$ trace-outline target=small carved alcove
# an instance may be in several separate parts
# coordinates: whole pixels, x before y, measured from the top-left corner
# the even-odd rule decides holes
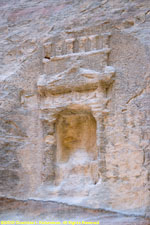
[[[86,109],[82,106],[76,105],[68,107],[59,113],[57,117],[55,125],[56,125],[56,144],[57,142],[55,169],[55,176],[54,185],[60,185],[63,183],[68,184],[72,182],[72,180],[77,181],[77,177],[82,180],[83,183],[94,182],[92,172],[93,166],[97,166],[98,153],[97,142],[97,123],[90,110],[86,108]]]
[[[63,163],[68,161],[70,156],[76,151],[81,150],[86,151],[89,156],[91,160],[95,160],[97,158],[96,139],[96,122],[94,118],[91,113],[87,112],[83,112],[80,110],[77,111],[73,110],[69,110],[61,113],[58,118],[56,127],[57,137],[57,153],[56,158],[57,162],[63,162]]]

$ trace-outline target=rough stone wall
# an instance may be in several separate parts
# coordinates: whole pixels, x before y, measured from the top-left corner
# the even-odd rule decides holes
[[[75,1],[71,0],[29,1],[25,0],[19,1],[6,1],[0,0],[0,7],[0,111],[0,196],[24,199],[34,198],[43,199],[53,199],[71,204],[108,209],[133,214],[150,216],[150,136],[150,102],[149,46],[150,4],[148,0],[127,0]],[[59,116],[66,117],[66,114],[72,115],[63,123],[71,124],[74,130],[79,120],[83,121],[84,114],[96,121],[96,146],[92,146],[99,155],[93,160],[84,151],[74,155],[75,163],[67,165],[57,164],[58,140],[57,124]],[[68,138],[76,138],[80,148],[85,146],[74,133]],[[68,173],[68,178],[63,178],[64,173]],[[89,178],[94,177],[93,184]],[[76,146],[70,141],[72,147]]]

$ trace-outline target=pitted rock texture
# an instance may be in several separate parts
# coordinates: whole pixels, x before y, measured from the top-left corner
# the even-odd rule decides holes
[[[150,43],[149,39],[150,31],[150,2],[146,0],[108,0],[61,0],[36,0],[30,1],[26,0],[16,1],[0,0],[0,7],[0,153],[0,196],[17,199],[51,200],[86,207],[110,210],[123,213],[150,217],[150,83],[149,60],[150,52]]]

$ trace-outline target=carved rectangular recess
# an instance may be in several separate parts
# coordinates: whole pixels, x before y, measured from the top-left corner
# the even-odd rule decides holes
[[[57,162],[67,162],[71,156],[76,152],[74,151],[85,151],[91,160],[96,160],[97,158],[96,137],[96,122],[94,118],[91,114],[87,113],[83,113],[79,111],[80,112],[73,112],[75,113],[68,112],[64,112],[59,115],[59,117],[57,121],[57,130],[56,128],[57,136],[57,156],[56,158]]]

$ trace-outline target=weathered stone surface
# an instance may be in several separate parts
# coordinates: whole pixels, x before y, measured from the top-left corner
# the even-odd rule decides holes
[[[25,0],[17,1],[0,0],[0,7],[0,139],[0,196],[22,199],[54,200],[58,202],[99,209],[105,209],[123,213],[150,217],[150,97],[150,76],[149,67],[150,45],[149,37],[150,33],[150,2],[146,0],[115,0],[89,0],[85,1],[61,0],[42,1],[38,0],[29,1]]]
[[[55,222],[61,222],[58,224],[64,224],[64,221],[67,221],[69,223],[77,222],[82,224],[86,224],[88,222],[93,222],[98,223],[104,225],[123,225],[121,224],[129,225],[127,224],[134,225],[149,225],[149,219],[132,216],[126,216],[111,212],[106,212],[103,210],[96,210],[68,205],[61,203],[54,202],[50,201],[47,202],[43,201],[27,200],[29,201],[16,201],[18,200],[0,198],[1,211],[0,218],[1,221],[19,221],[23,222],[28,221],[26,222],[36,221],[38,225],[43,222],[43,223],[55,221]],[[5,219],[7,215],[7,220]]]

